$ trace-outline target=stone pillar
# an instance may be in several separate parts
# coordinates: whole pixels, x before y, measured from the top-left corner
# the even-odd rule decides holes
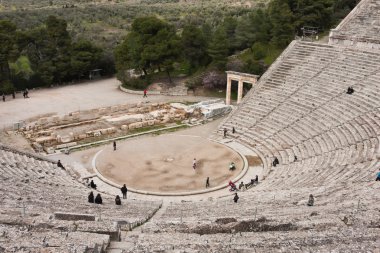
[[[243,83],[242,79],[239,79],[238,86],[238,93],[237,100],[237,104],[240,104],[243,96]]]
[[[232,80],[229,76],[227,79],[226,97],[226,105],[230,105],[231,103],[231,84]]]

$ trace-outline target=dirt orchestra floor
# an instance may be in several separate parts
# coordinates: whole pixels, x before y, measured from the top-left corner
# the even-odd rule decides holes
[[[185,192],[194,190],[205,189],[206,178],[210,176],[210,183],[212,187],[222,184],[236,177],[241,171],[243,166],[243,162],[239,154],[225,146],[208,140],[205,136],[194,134],[191,132],[197,132],[196,129],[188,129],[174,133],[141,138],[123,141],[117,144],[117,150],[113,151],[112,145],[103,146],[103,151],[98,156],[96,160],[96,166],[100,173],[107,178],[119,184],[125,184],[130,187],[141,190],[165,192]],[[234,172],[229,171],[229,165],[231,161],[235,162],[237,168]],[[195,157],[197,160],[197,167],[195,171],[192,167],[192,162]]]

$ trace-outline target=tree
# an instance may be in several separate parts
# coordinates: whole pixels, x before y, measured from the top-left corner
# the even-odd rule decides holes
[[[290,8],[293,13],[295,22],[295,26],[298,31],[304,26],[308,26],[319,27],[319,29],[324,30],[330,27],[332,22],[333,10],[333,5],[336,0],[288,0],[288,4]]]
[[[67,24],[65,20],[59,19],[54,16],[49,16],[46,22],[47,36],[46,52],[53,65],[55,69],[53,73],[54,81],[60,83],[67,78],[70,74],[71,68],[70,69],[71,43],[71,38],[67,30]]]
[[[237,22],[235,18],[230,17],[226,17],[222,24],[222,26],[224,30],[226,35],[229,54],[233,54],[237,46],[235,45],[237,44],[236,41],[235,36],[236,38],[235,31],[236,33]]]
[[[88,41],[81,40],[72,44],[72,54],[71,61],[72,75],[80,78],[84,76],[84,74],[95,68],[100,60],[102,52],[102,50],[94,45]]]
[[[31,67],[31,64],[27,56],[20,56],[15,62],[10,64],[10,67],[12,71],[13,75],[13,76],[24,79],[25,80],[29,80],[33,74],[34,73]]]
[[[212,58],[212,62],[218,69],[222,70],[224,69],[227,62],[228,51],[228,47],[227,36],[225,31],[223,27],[219,27],[215,32],[211,41],[208,48],[208,53],[211,58]]]
[[[122,43],[115,51],[116,65],[118,72],[123,72],[130,68],[141,70],[146,76],[149,70],[153,71],[157,69],[160,71],[164,68],[170,79],[170,71],[172,70],[174,61],[178,59],[181,51],[181,46],[179,37],[177,36],[173,26],[155,17],[145,17],[135,19],[132,25],[132,30],[126,37]]]
[[[190,69],[193,70],[200,66],[206,65],[208,61],[207,50],[207,44],[206,39],[201,29],[200,29],[193,25],[188,25],[184,27],[181,38],[182,45],[183,51],[183,56],[190,66]]]
[[[12,50],[15,39],[16,30],[16,26],[12,22],[4,20],[0,20],[0,76],[0,91],[8,91],[11,85],[10,80],[10,73],[9,60],[11,50]]]
[[[270,19],[272,26],[272,37],[271,42],[275,45],[280,48],[285,48],[292,40],[294,36],[294,30],[295,30],[293,22],[293,14],[290,9],[288,4],[283,0],[272,0],[269,5],[268,8],[269,19]]]

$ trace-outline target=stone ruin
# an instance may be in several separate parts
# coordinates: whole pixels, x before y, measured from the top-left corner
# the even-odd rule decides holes
[[[78,145],[106,139],[124,136],[139,131],[138,129],[147,128],[158,126],[164,127],[179,123],[188,124],[201,122],[206,118],[230,111],[230,110],[221,110],[222,105],[214,101],[206,104],[199,103],[191,106],[175,103],[171,104],[163,103],[140,103],[119,105],[95,109],[87,111],[82,111],[72,112],[66,115],[58,116],[42,117],[27,123],[23,127],[18,130],[32,145],[37,152],[53,153],[57,150],[64,150]],[[210,109],[205,109],[208,104],[218,105],[218,109],[213,113],[210,114]]]

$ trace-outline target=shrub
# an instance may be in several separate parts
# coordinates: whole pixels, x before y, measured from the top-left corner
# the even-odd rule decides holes
[[[213,89],[224,88],[226,85],[226,74],[222,72],[216,71],[212,71],[207,73],[206,74],[203,78],[202,82],[204,87],[206,88]]]

